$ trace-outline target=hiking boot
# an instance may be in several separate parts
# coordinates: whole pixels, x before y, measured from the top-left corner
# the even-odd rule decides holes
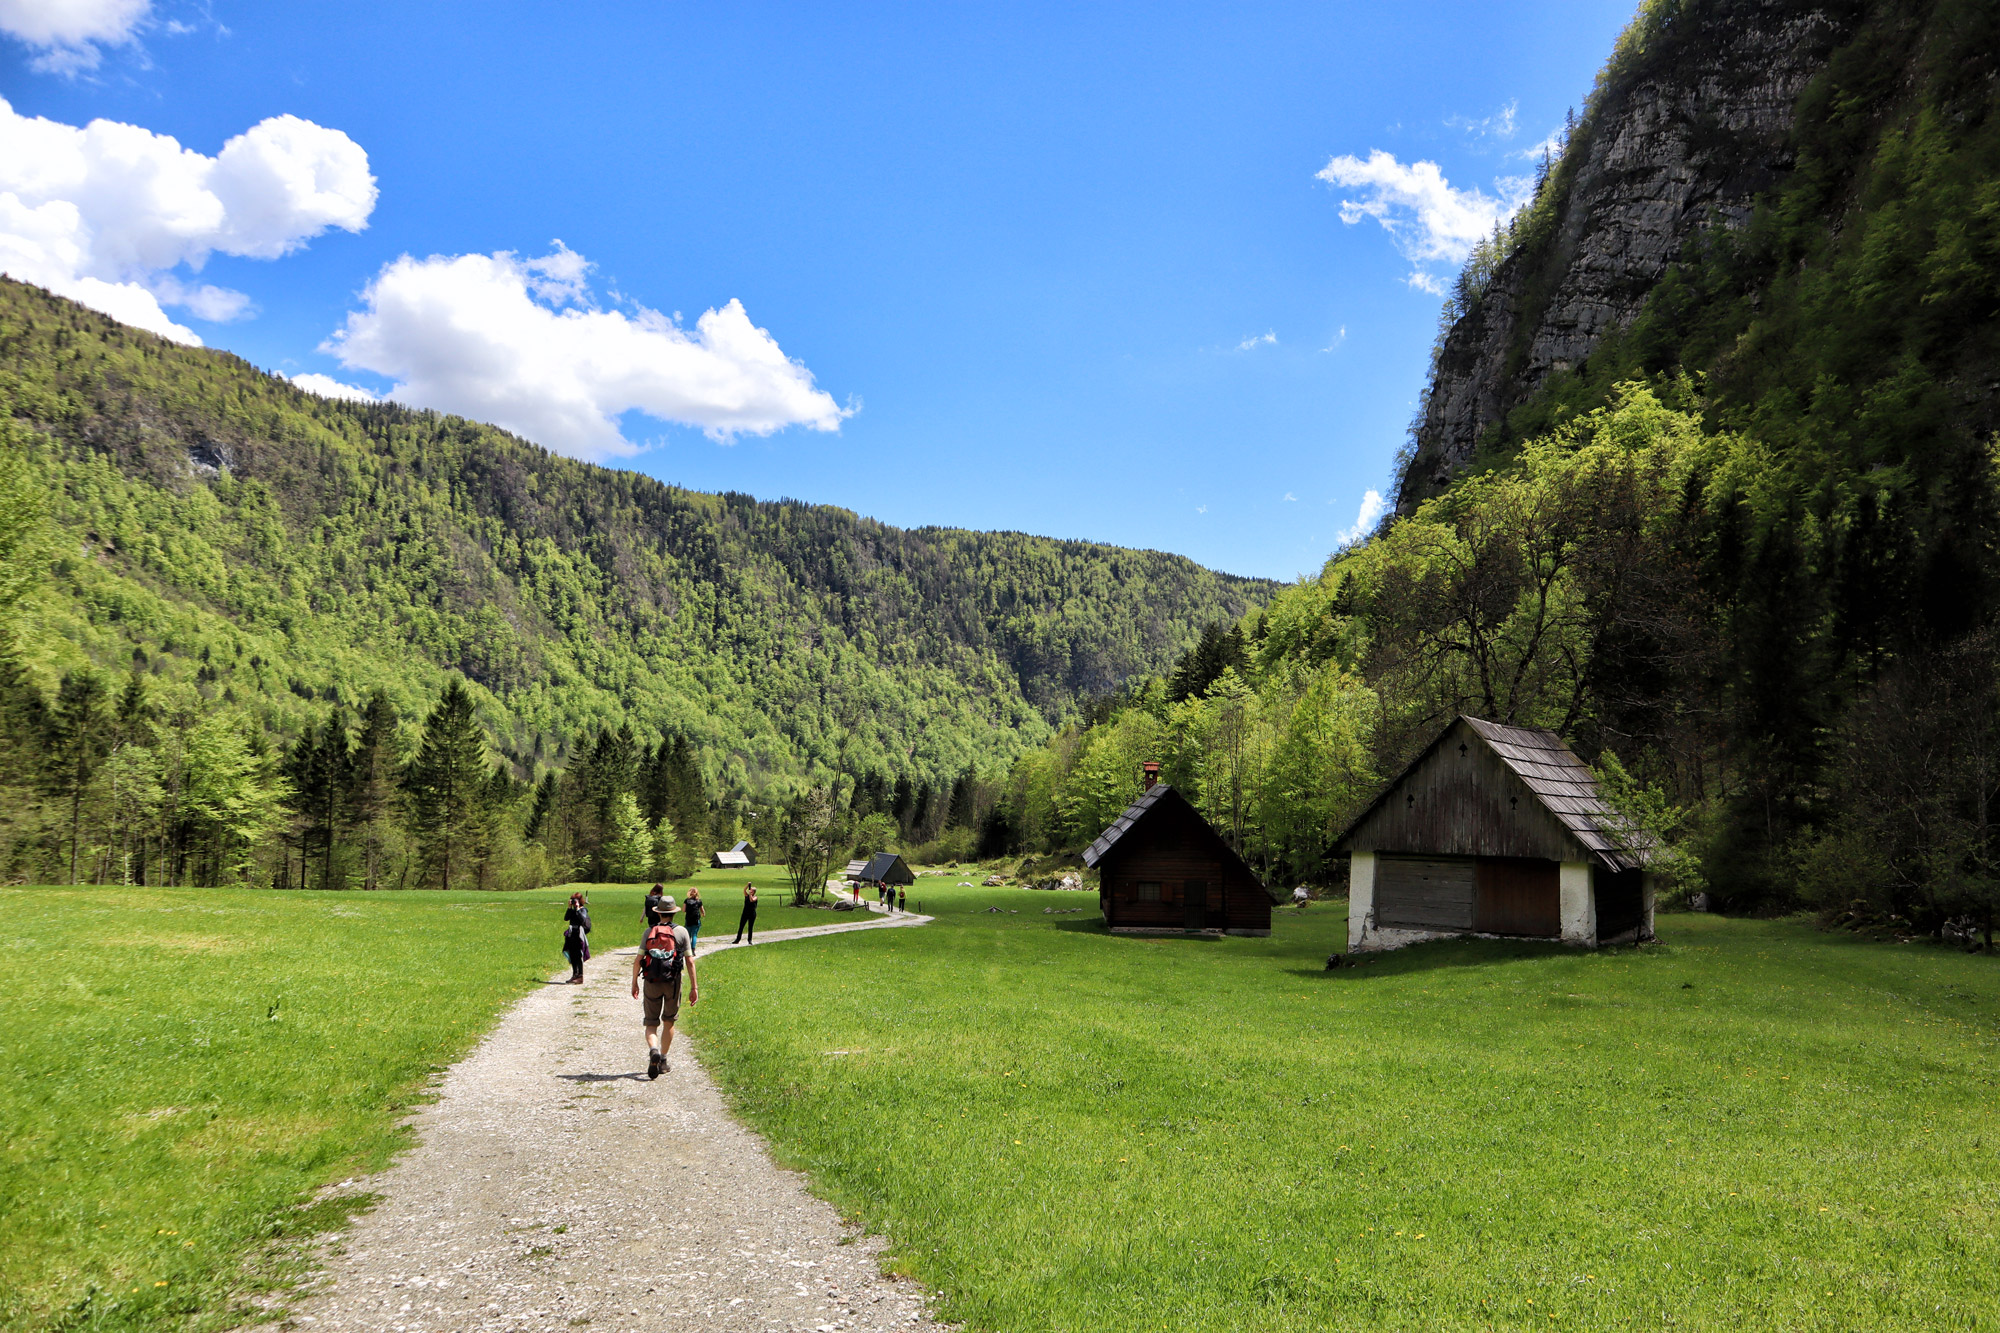
[[[665,1066],[665,1059],[657,1050],[649,1053],[647,1077],[651,1079],[657,1079]]]

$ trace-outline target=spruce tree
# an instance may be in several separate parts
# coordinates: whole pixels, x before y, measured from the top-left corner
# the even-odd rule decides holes
[[[111,720],[102,683],[93,672],[68,672],[61,681],[48,732],[47,767],[50,794],[67,803],[68,883],[75,884],[83,800],[97,767],[109,749]]]
[[[488,773],[485,740],[475,714],[474,703],[462,680],[454,678],[446,686],[438,703],[426,720],[420,749],[404,775],[410,802],[411,823],[426,870],[435,869],[439,888],[450,888],[454,871],[463,868],[482,820]]]

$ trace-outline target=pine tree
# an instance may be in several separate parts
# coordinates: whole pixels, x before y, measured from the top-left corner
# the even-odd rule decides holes
[[[370,890],[378,888],[391,836],[391,821],[396,811],[397,777],[400,761],[397,749],[398,714],[384,692],[377,690],[363,710],[348,773],[347,808],[359,841],[363,887]]]
[[[47,767],[50,795],[68,804],[68,883],[75,884],[83,801],[97,767],[110,749],[111,716],[106,704],[104,685],[93,672],[68,672],[61,681],[48,732]]]
[[[611,882],[639,882],[646,878],[653,866],[655,858],[654,835],[647,827],[634,796],[630,791],[618,794],[613,800],[610,824],[610,836],[604,849],[607,875]]]
[[[461,869],[473,849],[468,844],[479,835],[488,775],[485,740],[475,715],[474,703],[462,680],[453,678],[446,686],[436,707],[426,719],[419,751],[406,771],[404,785],[409,795],[412,826],[426,870],[435,867],[438,887],[450,888],[455,868]]]

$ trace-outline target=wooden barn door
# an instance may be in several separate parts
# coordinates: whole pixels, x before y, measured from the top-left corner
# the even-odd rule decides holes
[[[1554,861],[1523,858],[1482,858],[1478,860],[1475,875],[1475,930],[1483,933],[1554,938],[1560,934],[1559,864]]]
[[[1184,928],[1191,930],[1202,930],[1207,928],[1208,883],[1202,880],[1189,880],[1184,883]]]

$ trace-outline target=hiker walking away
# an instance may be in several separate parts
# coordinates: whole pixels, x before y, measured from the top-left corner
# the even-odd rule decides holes
[[[907,897],[907,887],[897,889],[897,910],[903,912],[908,912]]]
[[[749,942],[754,945],[754,931],[758,901],[756,888],[750,883],[745,883],[742,910],[735,939],[735,943],[743,943],[746,932],[749,936]]]
[[[634,998],[642,1000],[642,1021],[649,1051],[647,1077],[652,1080],[671,1069],[666,1057],[674,1035],[674,1025],[680,1008],[683,971],[686,978],[688,1004],[698,1001],[695,965],[689,933],[672,921],[678,907],[672,898],[663,894],[659,905],[660,921],[649,928],[633,961],[631,990]]]
[[[650,930],[660,922],[660,909],[662,902],[669,901],[661,884],[655,882],[644,901],[645,929]]]
[[[705,913],[705,904],[701,898],[698,886],[690,886],[684,903],[685,917],[685,927],[689,936],[691,953],[698,949],[698,939]]]
[[[572,967],[572,975],[567,984],[583,984],[583,964],[587,956],[588,915],[581,905],[580,895],[571,893],[564,917],[565,926],[562,948]]]

